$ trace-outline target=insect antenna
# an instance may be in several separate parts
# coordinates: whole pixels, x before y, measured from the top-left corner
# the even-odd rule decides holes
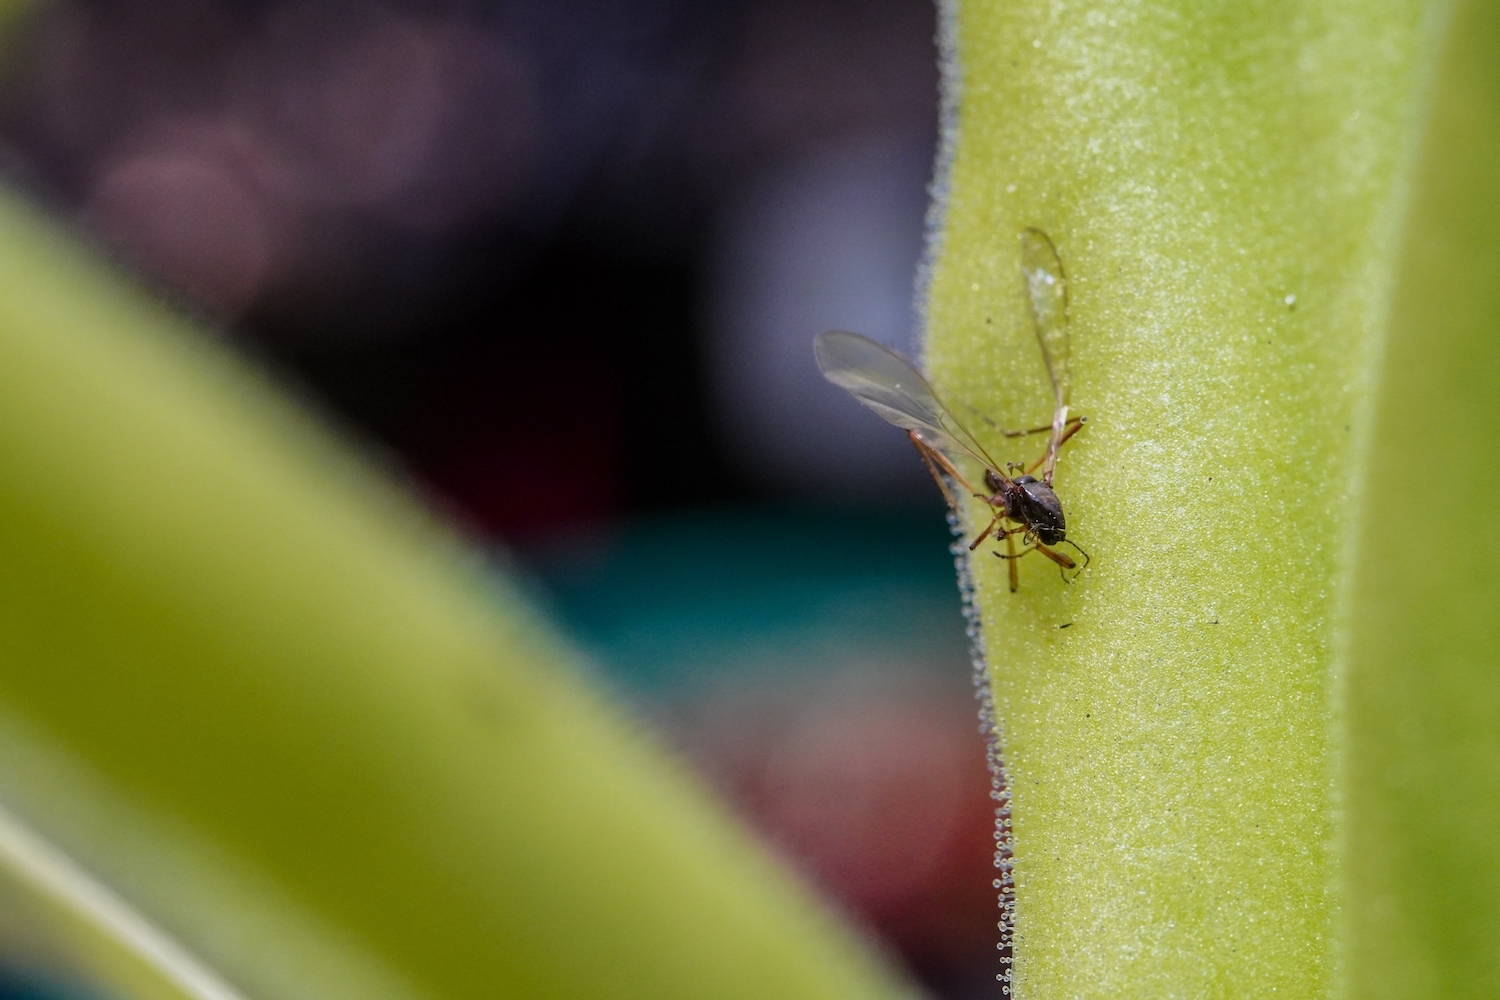
[[[1091,561],[1090,555],[1073,541],[1064,537],[1063,541],[1075,549],[1083,558],[1083,562],[1080,567],[1080,569],[1087,567]]]
[[[1063,578],[1067,582],[1073,582],[1091,562],[1091,558],[1089,554],[1069,538],[1064,538],[1062,541],[1075,549],[1083,559],[1082,563],[1077,566],[1077,570],[1071,578],[1067,576],[1065,569],[1060,568]]]

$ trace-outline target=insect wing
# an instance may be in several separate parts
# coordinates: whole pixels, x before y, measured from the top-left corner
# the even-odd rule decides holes
[[[1054,392],[1056,407],[1060,408],[1068,403],[1069,389],[1068,369],[1070,348],[1066,278],[1054,244],[1044,231],[1028,227],[1021,232],[1021,265],[1036,334]]]
[[[818,364],[827,380],[847,390],[859,401],[891,424],[914,432],[928,444],[952,456],[966,453],[983,463],[993,466],[994,462],[938,399],[928,383],[908,361],[895,352],[863,335],[846,331],[829,331],[816,336],[814,344]]]

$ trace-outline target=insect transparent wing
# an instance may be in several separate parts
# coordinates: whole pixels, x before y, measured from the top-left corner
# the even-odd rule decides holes
[[[1054,392],[1055,406],[1059,409],[1067,404],[1069,396],[1069,360],[1070,346],[1066,280],[1059,256],[1050,238],[1039,229],[1027,228],[1020,233],[1021,251],[1021,264],[1036,333]]]
[[[967,453],[983,463],[993,466],[994,462],[966,429],[954,419],[926,381],[905,358],[868,337],[847,331],[828,331],[815,337],[814,346],[819,368],[829,381],[844,388],[867,407],[893,425],[915,432],[923,441],[951,456]]]

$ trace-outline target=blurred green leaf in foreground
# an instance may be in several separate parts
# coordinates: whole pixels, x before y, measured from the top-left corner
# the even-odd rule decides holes
[[[899,997],[907,989],[761,854],[629,721],[600,702],[571,655],[478,560],[226,353],[103,270],[12,197],[0,199],[0,802],[0,877],[10,964],[88,980],[107,992],[136,997]]]

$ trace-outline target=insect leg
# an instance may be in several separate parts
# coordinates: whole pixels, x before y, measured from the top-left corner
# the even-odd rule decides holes
[[[1053,428],[1051,424],[1025,430],[1014,430],[1000,427],[996,422],[973,406],[967,407],[971,412],[992,429],[1007,437],[1018,437],[1047,432]]]
[[[1038,548],[1035,544],[1030,544],[1019,552],[1015,551],[1014,536],[1018,534],[1023,534],[1023,529],[1017,528],[1004,532],[1007,543],[1007,553],[994,552],[994,556],[1008,561],[1011,588],[1011,592],[1015,592],[1018,588],[1018,570],[1015,562]]]
[[[1076,417],[1068,420],[1066,424],[1062,425],[1063,429],[1055,444],[1050,443],[1047,449],[1039,459],[1024,471],[1029,474],[1035,472],[1039,467],[1046,466],[1042,479],[1050,486],[1058,455],[1063,444],[1084,427],[1087,421],[1087,417]]]
[[[1070,579],[1065,571],[1075,569],[1081,572],[1091,560],[1087,553],[1070,540],[1064,539],[1083,556],[1085,561],[1081,566],[1074,560],[1065,554],[1033,540],[1019,554],[1014,549],[1013,535],[1022,533],[1022,529],[1012,529],[1004,532],[1007,543],[1007,553],[994,552],[997,557],[1010,561],[1011,592],[1017,590],[1017,574],[1016,561],[1035,550],[1058,565],[1065,581],[1076,579],[1077,573]]]
[[[1065,443],[1085,425],[1088,418],[1085,416],[1078,416],[1070,419],[1065,427],[1069,427],[1059,440],[1058,445],[1059,449]]]
[[[914,431],[908,431],[908,437],[932,470],[934,465],[948,474],[968,492],[976,496],[983,496],[957,470],[944,454],[920,439]],[[943,485],[945,496],[950,494],[938,476],[940,485]],[[934,477],[938,474],[934,471]]]
[[[909,434],[910,439],[914,445],[925,466],[938,486],[950,508],[956,516],[961,516],[962,512],[959,505],[937,467],[929,456],[929,450],[913,435]]]
[[[961,508],[942,477],[935,460],[942,460],[941,454],[923,443],[916,435],[909,432],[909,438],[916,448],[924,464],[939,487],[950,508],[956,516],[962,517]],[[1003,509],[994,515],[988,525],[969,546],[970,551],[975,550],[998,525],[1004,515]],[[965,488],[970,486],[952,467],[950,463],[944,460],[942,464]]]
[[[975,550],[994,530],[1005,515],[1003,510],[994,515],[987,526],[973,542],[968,547],[971,552]]]
[[[1018,589],[1018,572],[1017,561],[1019,557],[1015,551],[1013,532],[1006,532],[1006,539],[1010,592],[1015,593]]]
[[[1077,563],[1065,554],[1038,543],[1032,547],[1037,551],[1065,569],[1073,569],[1077,567]]]
[[[1046,425],[1025,430],[1012,430],[1001,428],[996,428],[1003,435],[1007,437],[1020,437],[1052,431],[1052,424]]]

